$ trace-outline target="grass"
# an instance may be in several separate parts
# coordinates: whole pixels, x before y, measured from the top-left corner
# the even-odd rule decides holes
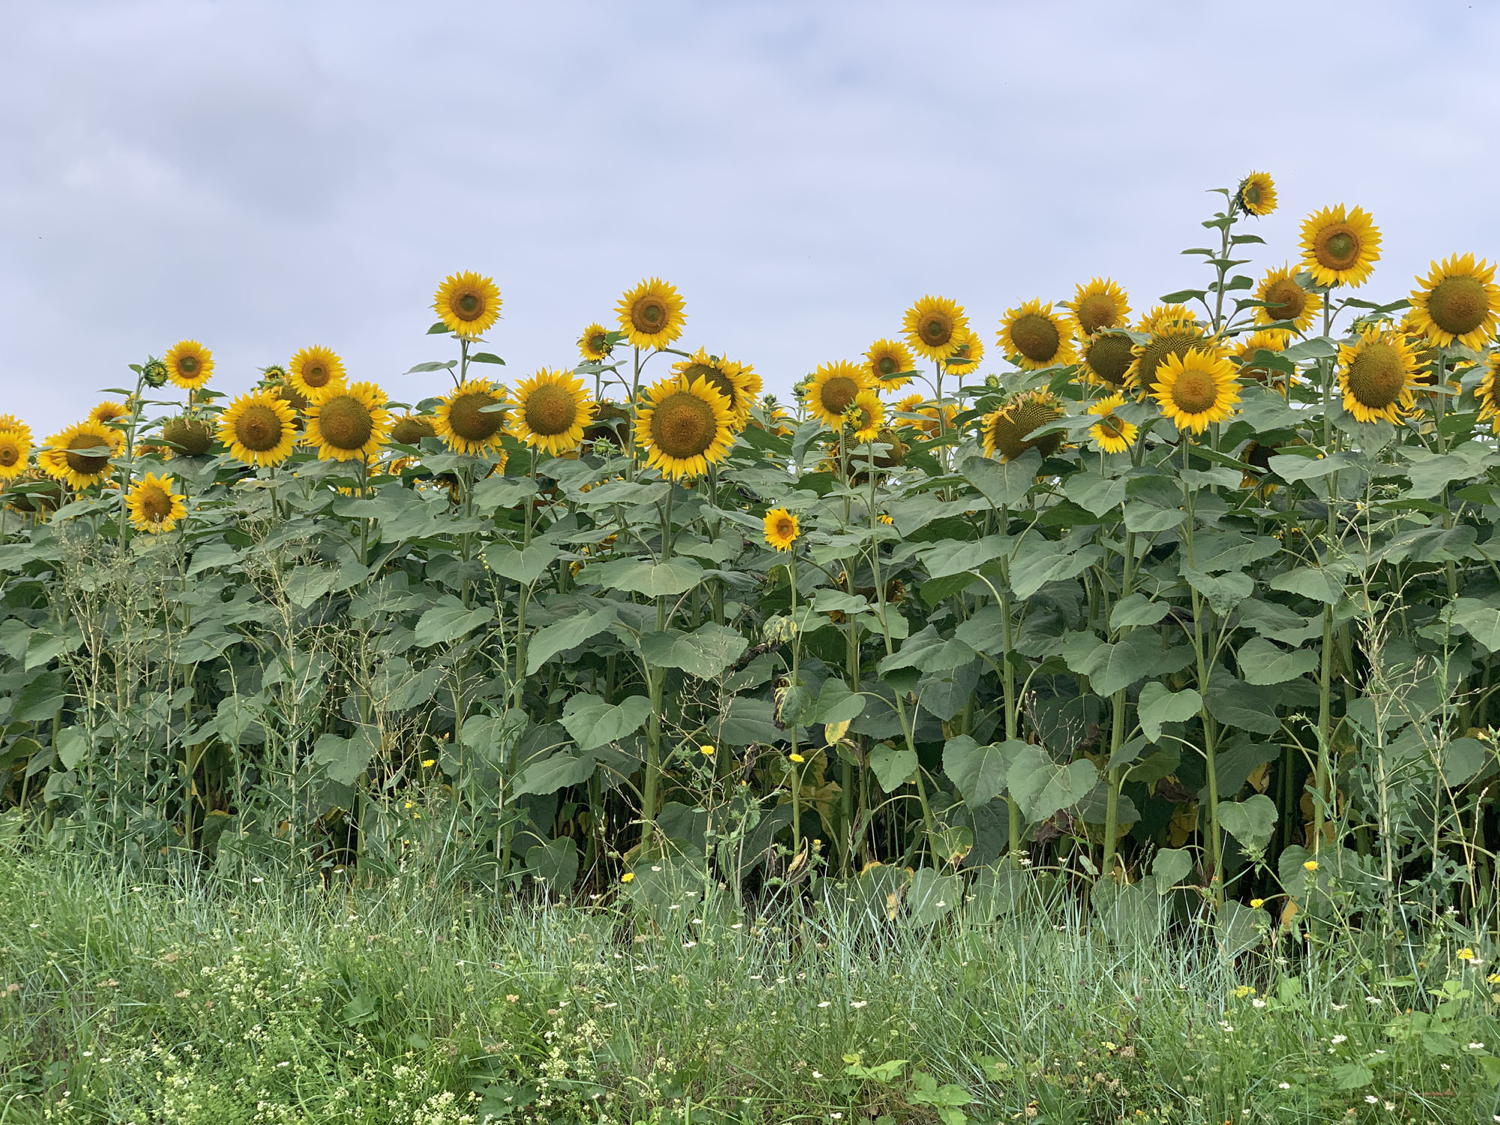
[[[0,1125],[24,1122],[400,1122],[421,1125],[502,1122],[1078,1122],[1486,1121],[1499,1109],[1479,1056],[1500,1037],[1490,965],[1455,958],[1451,949],[1412,950],[1409,973],[1377,966],[1347,943],[1229,961],[1184,935],[1114,940],[1065,902],[974,900],[939,928],[898,927],[837,902],[809,902],[764,918],[687,894],[648,922],[619,903],[564,907],[467,896],[413,874],[370,888],[300,886],[273,879],[127,874],[68,852],[0,848]]]

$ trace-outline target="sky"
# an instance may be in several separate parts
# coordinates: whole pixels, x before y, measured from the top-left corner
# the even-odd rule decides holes
[[[1003,312],[1031,297],[1062,301],[1092,275],[1116,278],[1140,313],[1165,292],[1206,284],[1205,267],[1179,250],[1207,244],[1217,188],[1259,169],[1276,178],[1281,207],[1252,228],[1266,239],[1253,270],[1295,259],[1301,218],[1330,203],[1365,206],[1384,234],[1383,257],[1362,297],[1404,298],[1431,260],[1460,250],[1500,259],[1493,127],[1500,104],[1500,6],[1480,2],[1190,3],[769,0],[501,3],[446,6],[329,1],[73,0],[57,4],[7,3],[0,66],[10,92],[0,109],[6,168],[0,179],[0,412],[24,416],[42,436],[76,420],[145,358],[190,337],[214,350],[216,388],[238,394],[267,366],[312,343],[339,351],[354,379],[375,381],[402,403],[443,391],[444,374],[403,374],[417,362],[453,358],[453,341],[426,334],[436,285],[460,269],[492,275],[503,294],[503,319],[487,337],[507,380],[577,363],[576,339],[592,319],[612,325],[619,294],[646,276],[672,281],[686,300],[686,344],[750,364],[780,394],[820,363],[858,357],[875,338],[898,334],[903,310],[926,292],[960,301],[991,352],[984,370],[1004,371],[993,337]]]

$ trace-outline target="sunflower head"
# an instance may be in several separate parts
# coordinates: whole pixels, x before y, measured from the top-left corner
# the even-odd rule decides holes
[[[393,431],[393,438],[403,444],[415,444],[424,436],[438,434],[452,450],[463,454],[480,455],[494,452],[500,448],[505,430],[509,422],[508,411],[496,408],[506,404],[505,392],[487,379],[471,379],[462,383],[441,399],[431,420],[407,417],[396,424],[405,423],[404,432],[415,437],[405,441]],[[420,423],[426,423],[426,433],[419,433]]]
[[[617,306],[618,323],[624,336],[634,347],[648,349],[668,346],[680,337],[685,324],[684,301],[675,287],[658,278],[653,277],[642,281],[623,295]]]
[[[1102,330],[1122,328],[1127,325],[1130,308],[1126,294],[1114,280],[1097,278],[1077,286],[1073,300],[1064,304],[1071,312],[1071,326],[1078,339],[1085,339]]]
[[[1237,207],[1250,215],[1261,217],[1271,214],[1275,210],[1277,203],[1277,193],[1272,177],[1266,172],[1251,172],[1241,182],[1235,194],[1234,201]]]
[[[611,331],[599,323],[591,323],[583,331],[578,341],[579,352],[583,360],[591,362],[602,362],[610,357],[614,346],[620,337],[619,333]]]
[[[437,289],[432,307],[449,331],[465,339],[477,338],[494,325],[499,316],[502,302],[499,291],[492,278],[470,271],[465,271],[448,276]]]
[[[359,382],[354,384],[328,386],[312,394],[306,425],[307,442],[316,448],[319,460],[342,461],[361,460],[368,462],[377,455],[388,435],[391,416],[385,406],[387,399],[384,391],[375,383]]]
[[[1441,346],[1460,345],[1477,350],[1482,349],[1494,335],[1500,312],[1500,288],[1494,284],[1494,267],[1481,259],[1476,262],[1473,254],[1467,253],[1432,263],[1428,277],[1418,279],[1419,287],[1411,293],[1411,321],[1432,343]]]
[[[404,414],[394,418],[390,434],[391,442],[415,447],[423,438],[436,436],[437,432],[433,422],[430,418],[418,415]]]
[[[1228,358],[1212,347],[1193,347],[1180,354],[1174,352],[1164,355],[1157,372],[1157,380],[1152,386],[1153,394],[1165,415],[1178,429],[1200,434],[1210,423],[1225,420],[1239,399],[1234,366]]]
[[[1476,402],[1479,408],[1478,419],[1490,421],[1492,432],[1500,428],[1500,353],[1494,353],[1489,357],[1484,375],[1475,389]]]
[[[119,448],[121,437],[118,432],[100,423],[87,421],[73,425],[49,438],[44,449],[38,454],[38,463],[44,472],[56,479],[79,489],[99,483],[108,475],[111,465],[110,458]]]
[[[873,442],[878,439],[885,421],[885,406],[873,389],[866,389],[857,394],[854,401],[845,412],[844,421],[850,428],[855,441],[861,443]]]
[[[953,349],[945,362],[947,370],[954,374],[969,374],[977,370],[983,359],[984,351],[982,342],[978,335],[966,327],[954,335]]]
[[[874,342],[867,351],[865,357],[870,374],[882,389],[899,390],[909,383],[915,365],[911,350],[902,342],[889,339],[881,339]]]
[[[1133,349],[1134,360],[1129,375],[1129,382],[1141,394],[1148,394],[1159,377],[1161,366],[1168,356],[1183,356],[1193,349],[1211,349],[1218,355],[1218,346],[1206,338],[1203,330],[1193,322],[1164,322],[1162,330],[1155,331],[1144,344],[1135,345]]]
[[[598,402],[592,422],[585,428],[583,442],[590,447],[604,442],[616,450],[623,450],[628,442],[631,415],[629,411],[617,403],[608,400]]]
[[[1302,265],[1320,286],[1348,285],[1357,287],[1367,279],[1380,255],[1381,234],[1366,211],[1357,207],[1348,210],[1342,204],[1315,212],[1305,220],[1301,228],[1303,258]]]
[[[219,418],[218,438],[227,448],[231,456],[247,465],[265,467],[277,465],[291,455],[296,435],[295,416],[289,404],[271,389],[263,388],[235,398]]]
[[[1116,388],[1128,385],[1131,369],[1135,359],[1133,350],[1136,345],[1125,332],[1103,331],[1095,334],[1086,340],[1081,351],[1085,377],[1090,381],[1103,386]]]
[[[124,403],[111,400],[107,400],[99,403],[91,409],[88,415],[88,420],[104,424],[108,424],[125,417],[131,413],[131,408]]]
[[[33,434],[29,425],[17,416],[6,414],[0,414],[0,429],[11,430],[23,436],[29,445],[33,440]]]
[[[907,342],[917,353],[933,361],[942,361],[948,358],[953,348],[957,331],[968,328],[968,322],[964,309],[951,299],[926,294],[904,313],[903,328]]]
[[[62,483],[40,470],[33,467],[14,477],[0,493],[9,508],[18,512],[39,517],[60,507],[65,498]]]
[[[671,370],[690,381],[701,378],[720,391],[728,402],[736,429],[741,429],[748,423],[750,412],[762,387],[762,379],[748,366],[710,355],[701,347],[690,357],[675,364]]]
[[[1089,428],[1089,434],[1096,447],[1103,452],[1113,454],[1127,451],[1138,435],[1138,426],[1122,419],[1116,413],[1124,404],[1123,395],[1116,393],[1094,403],[1088,412],[1101,420]]]
[[[1238,374],[1240,378],[1263,383],[1278,384],[1285,379],[1285,373],[1253,365],[1254,357],[1261,351],[1277,353],[1285,349],[1291,337],[1287,330],[1258,330],[1243,338],[1238,344],[1234,353],[1240,364]]]
[[[820,366],[813,374],[806,390],[806,399],[809,411],[826,426],[836,431],[842,426],[844,414],[852,406],[861,392],[875,389],[874,381],[866,367],[845,361],[839,361]]]
[[[30,437],[17,429],[0,427],[0,481],[14,480],[27,471],[30,451]]]
[[[725,460],[734,440],[728,403],[716,388],[703,379],[689,380],[680,375],[674,375],[651,385],[637,419],[636,440],[651,465],[656,466],[668,478],[681,480],[702,475],[710,465]]]
[[[174,345],[163,358],[171,382],[180,387],[192,390],[204,386],[210,379],[214,364],[211,352],[197,341],[183,340]]]
[[[148,357],[147,361],[142,365],[140,372],[141,378],[145,385],[154,388],[161,388],[168,382],[170,375],[170,370],[164,361],[155,357]]]
[[[1007,311],[998,334],[999,345],[1005,354],[1013,357],[1022,369],[1035,370],[1076,362],[1069,323],[1053,312],[1052,305],[1033,299]]]
[[[1413,391],[1417,374],[1417,360],[1405,336],[1398,330],[1389,330],[1376,325],[1366,328],[1352,344],[1341,345],[1339,351],[1339,379],[1345,409],[1360,423],[1397,422],[1413,405]]]
[[[1307,290],[1296,280],[1297,270],[1288,264],[1278,269],[1270,270],[1261,281],[1255,292],[1255,298],[1262,303],[1255,311],[1256,324],[1270,324],[1280,322],[1291,322],[1292,329],[1299,333],[1306,332],[1322,307],[1322,295]]]
[[[344,385],[347,377],[345,367],[340,357],[329,348],[318,346],[302,348],[291,358],[287,375],[289,385],[308,398],[326,388]]]
[[[161,428],[161,438],[180,454],[188,456],[203,456],[209,452],[213,442],[213,432],[207,421],[200,417],[192,415],[184,415],[169,419]]]
[[[1055,431],[1032,437],[1032,431],[1058,421],[1063,415],[1060,402],[1047,391],[1031,391],[1017,396],[982,420],[982,439],[985,455],[1011,461],[1034,448],[1044,457],[1049,456],[1060,447],[1063,435]]]
[[[791,550],[800,533],[800,524],[797,517],[784,508],[776,508],[767,512],[763,520],[764,537],[767,544],[777,550],[783,552]]]
[[[175,480],[170,476],[158,476],[148,473],[127,492],[125,500],[130,522],[137,530],[154,534],[171,531],[186,516],[185,497],[173,491]]]
[[[583,381],[568,371],[539,370],[532,377],[517,384],[514,390],[515,402],[513,433],[524,443],[547,454],[559,456],[577,449],[596,411],[596,404],[585,391]]]

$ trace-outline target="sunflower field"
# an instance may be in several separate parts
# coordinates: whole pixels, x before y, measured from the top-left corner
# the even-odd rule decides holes
[[[66,430],[38,442],[22,420],[0,415],[0,802],[34,828],[146,859],[182,851],[217,866],[264,858],[352,877],[429,857],[481,885],[621,896],[648,905],[687,883],[790,896],[833,879],[887,914],[934,921],[966,894],[1003,894],[1023,867],[1082,893],[1111,918],[1152,917],[1167,896],[1242,944],[1355,916],[1398,926],[1406,903],[1478,917],[1494,906],[1500,706],[1500,356],[1494,267],[1466,252],[1441,259],[1403,295],[1366,298],[1382,236],[1364,209],[1331,206],[1307,217],[1301,243],[1256,264],[1264,241],[1249,229],[1278,203],[1271,177],[1255,172],[1222,197],[1191,257],[1200,285],[1145,302],[1096,277],[1065,300],[1027,299],[985,330],[953,299],[924,295],[857,357],[823,363],[778,404],[751,365],[698,346],[683,296],[656,278],[623,293],[614,323],[586,326],[569,363],[506,382],[490,343],[503,299],[490,277],[458,272],[436,290],[431,360],[388,387],[357,379],[330,348],[307,346],[232,400],[214,391],[215,356],[193,339],[131,368],[136,379]]]

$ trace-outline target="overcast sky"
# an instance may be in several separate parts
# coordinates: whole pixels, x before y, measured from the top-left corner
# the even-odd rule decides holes
[[[1384,234],[1384,256],[1364,295],[1401,298],[1431,258],[1462,250],[1500,257],[1495,201],[1500,5],[1481,3],[1190,3],[570,2],[428,5],[363,2],[209,3],[178,0],[36,3],[5,2],[3,172],[0,176],[0,412],[24,415],[43,435],[79,417],[136,362],[188,336],[214,349],[219,389],[238,391],[301,346],[323,343],[404,402],[442,390],[444,375],[402,375],[416,361],[450,358],[450,341],[425,335],[434,288],[450,271],[492,274],[504,295],[504,318],[489,337],[511,378],[575,362],[578,332],[593,318],[611,324],[619,293],[646,275],[670,279],[686,297],[687,342],[753,365],[779,392],[822,361],[855,357],[877,336],[897,334],[903,308],[927,291],[964,303],[994,357],[993,329],[1006,308],[1032,296],[1062,300],[1092,274],[1119,279],[1138,312],[1166,291],[1204,284],[1203,267],[1177,251],[1205,243],[1214,188],[1257,168],[1276,177],[1282,208],[1254,228],[1269,241],[1257,268],[1296,257],[1296,227],[1306,212],[1338,201],[1370,209]]]

